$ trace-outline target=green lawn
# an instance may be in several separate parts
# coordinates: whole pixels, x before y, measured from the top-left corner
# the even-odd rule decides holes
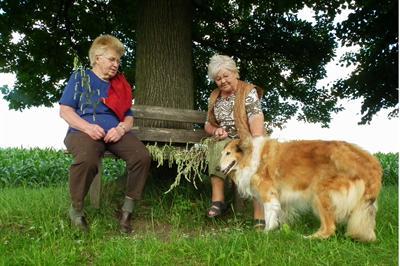
[[[272,233],[256,232],[251,228],[249,210],[243,215],[228,214],[223,220],[211,221],[204,216],[209,199],[205,193],[183,186],[167,194],[162,194],[163,188],[146,188],[145,197],[135,209],[134,226],[135,234],[128,236],[119,234],[114,212],[118,204],[117,198],[109,195],[118,194],[112,185],[104,192],[101,210],[87,208],[87,216],[91,226],[90,234],[85,235],[70,228],[67,216],[68,202],[68,190],[66,185],[42,188],[0,188],[0,265],[398,265],[398,187],[393,185],[384,187],[381,193],[377,221],[377,242],[370,244],[357,243],[345,237],[343,228],[339,228],[336,236],[326,240],[309,240],[301,236],[310,233],[318,228],[318,221],[309,215],[304,216],[295,224]]]

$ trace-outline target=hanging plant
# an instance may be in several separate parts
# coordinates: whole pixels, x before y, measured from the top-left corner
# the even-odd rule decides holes
[[[207,156],[209,139],[205,139],[200,143],[190,147],[186,146],[185,148],[173,146],[170,144],[166,144],[162,146],[157,145],[157,143],[146,146],[153,160],[157,162],[157,167],[163,166],[166,161],[170,168],[175,164],[177,167],[177,174],[174,182],[165,193],[169,192],[180,184],[182,177],[193,184],[197,188],[196,182],[203,182],[201,174],[206,172],[208,167]]]
[[[94,100],[96,95],[99,97],[100,95],[100,89],[93,89],[90,84],[90,77],[87,73],[88,68],[82,65],[77,55],[74,58],[74,65],[73,69],[74,73],[74,77],[77,81],[74,88],[75,89],[74,96],[74,101],[79,97],[80,106],[80,110],[84,115],[87,111],[87,108],[93,107],[93,121],[96,121],[96,109],[100,102],[99,100]],[[81,78],[79,84],[78,77],[78,73]],[[83,90],[81,92],[78,88],[79,85]]]

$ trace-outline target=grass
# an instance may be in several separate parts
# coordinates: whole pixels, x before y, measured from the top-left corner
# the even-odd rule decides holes
[[[383,188],[379,201],[379,209],[377,219],[377,242],[369,244],[355,242],[344,236],[344,228],[340,228],[335,236],[327,240],[311,240],[301,237],[314,231],[318,228],[318,221],[310,215],[304,216],[295,224],[270,233],[257,232],[252,229],[250,221],[250,208],[242,215],[231,213],[221,220],[209,221],[204,214],[209,202],[207,185],[196,190],[189,184],[184,184],[167,194],[162,193],[170,186],[165,180],[150,180],[145,192],[145,197],[135,208],[133,227],[136,232],[130,236],[119,234],[114,212],[119,207],[121,193],[113,183],[107,183],[99,211],[87,206],[87,216],[91,226],[91,232],[85,235],[70,228],[67,216],[68,202],[68,189],[66,184],[38,188],[20,187],[6,187],[0,189],[0,265],[198,265],[398,265],[398,191],[396,185],[388,185]]]

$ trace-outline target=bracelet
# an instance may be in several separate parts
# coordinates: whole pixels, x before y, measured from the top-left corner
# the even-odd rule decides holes
[[[123,130],[125,134],[126,132],[126,128],[123,124],[119,124],[118,127],[121,127]]]

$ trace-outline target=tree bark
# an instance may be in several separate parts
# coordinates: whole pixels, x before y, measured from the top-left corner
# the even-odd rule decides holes
[[[192,43],[191,39],[192,19],[192,0],[148,0],[142,2],[138,9],[136,34],[137,38],[137,45],[135,101],[136,104],[189,109],[194,109],[194,95],[192,61]]]

